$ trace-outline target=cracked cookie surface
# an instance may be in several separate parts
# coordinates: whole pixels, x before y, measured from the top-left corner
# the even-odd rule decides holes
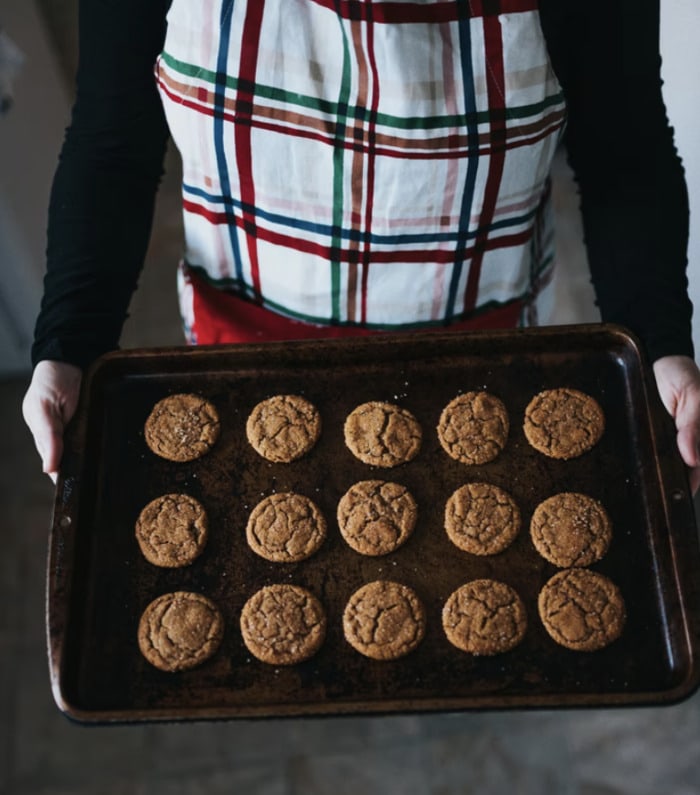
[[[190,495],[173,493],[164,495],[153,500],[144,507],[137,520],[135,528],[135,535],[142,553],[147,560],[154,565],[167,568],[176,568],[188,565],[198,557],[204,548],[208,535],[208,520],[204,507]]]
[[[541,392],[532,399],[525,410],[524,431],[529,443],[538,451],[550,457],[558,459],[570,459],[579,456],[593,448],[601,438],[605,427],[605,419],[601,407],[593,397],[577,390],[568,388],[560,388]]]
[[[538,598],[538,609],[543,625],[551,637],[559,644],[572,650],[591,652],[604,648],[619,637],[624,627],[626,617],[624,600],[618,587],[604,575],[585,568],[573,568],[555,574],[543,587]]]
[[[601,559],[607,552],[612,536],[612,525],[606,510],[600,502],[584,494],[574,493],[561,493],[548,498],[538,505],[533,514],[530,525],[530,532],[533,543],[539,554],[555,565],[563,568],[587,566]]]
[[[319,439],[321,431],[321,417],[316,407],[309,400],[297,395],[275,395],[257,404],[249,415],[246,425],[246,433],[249,442],[259,455],[270,461],[278,463],[287,463],[297,460],[309,452]]]
[[[318,651],[324,641],[326,632],[326,616],[320,601],[310,592],[298,586],[283,584],[274,584],[263,588],[250,597],[242,609],[240,620],[241,631],[245,645],[254,656],[263,662],[274,665],[292,665],[308,659]]]
[[[351,548],[363,555],[376,556],[387,554],[397,549],[409,538],[415,526],[417,515],[417,506],[413,497],[405,487],[399,484],[377,480],[355,482],[338,503],[337,518],[341,534]]]
[[[454,398],[442,411],[437,430],[439,442],[450,457],[465,464],[474,465],[484,464],[496,458],[503,449],[508,438],[509,426],[508,414],[505,406],[499,398],[485,391],[469,392]]]
[[[500,488],[488,483],[468,483],[456,490],[446,502],[444,524],[448,537],[459,548],[474,555],[491,555],[499,553],[508,547],[516,537],[520,529],[521,523],[520,510],[511,496]]]
[[[142,615],[138,629],[138,643],[143,656],[153,665],[161,670],[171,672],[186,670],[198,666],[215,654],[219,647],[223,634],[224,623],[220,611],[211,600],[197,593],[179,591],[161,595],[148,605]]]
[[[527,630],[527,617],[524,605],[518,593],[507,584],[492,579],[478,579],[465,584],[453,592],[445,603],[442,613],[442,622],[445,635],[452,644],[463,651],[476,655],[490,656],[511,650],[521,642]]]
[[[156,403],[146,421],[144,428],[145,441],[152,452],[161,457],[174,462],[186,462],[199,458],[210,450],[218,438],[220,430],[219,416],[214,404],[198,395],[184,393],[169,396]]]
[[[422,439],[421,427],[416,418],[407,410],[393,404],[376,401],[371,401],[355,408],[347,417],[344,426],[345,443],[354,456],[364,463],[377,466],[389,468],[411,461],[419,452]]]
[[[352,594],[343,612],[343,628],[345,638],[352,647],[364,656],[377,660],[393,660],[408,654],[420,644],[425,634],[425,614],[423,605],[414,591],[403,584],[380,580],[366,584]]]
[[[303,495],[289,492],[273,494],[259,502],[251,513],[247,524],[246,533],[248,544],[261,557],[274,562],[297,562],[307,558],[317,551],[325,539],[327,526],[325,519],[315,503]]]

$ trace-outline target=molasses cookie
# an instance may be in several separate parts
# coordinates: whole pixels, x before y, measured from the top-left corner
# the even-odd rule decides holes
[[[152,452],[161,457],[174,462],[186,462],[199,458],[210,450],[219,437],[220,425],[218,413],[214,405],[203,397],[192,394],[175,394],[162,399],[155,405],[146,421],[144,430],[145,440]]]
[[[452,593],[443,607],[442,616],[443,628],[448,639],[455,647],[475,655],[494,655],[511,650],[521,642],[527,629],[527,618],[523,602],[515,590],[501,582],[489,579],[478,579],[465,584]]]
[[[220,644],[223,633],[223,620],[218,608],[211,600],[197,593],[180,591],[163,594],[149,604],[142,615],[138,629],[138,643],[143,656],[153,665],[161,670],[171,672],[186,670],[197,666],[214,655]]]
[[[203,550],[208,536],[208,522],[206,513],[202,505],[194,498],[185,494],[167,494],[153,500],[144,507],[139,516],[135,528],[135,535],[142,553],[149,562],[157,566],[168,568],[175,568],[185,566],[193,562]]]
[[[623,598],[617,586],[603,575],[585,568],[573,568],[556,573],[543,587],[538,598],[538,608],[543,625],[551,637],[560,645],[576,651],[596,651],[610,644],[619,637],[624,627],[626,616]]]
[[[316,505],[307,497],[293,493],[276,493],[262,500],[252,511],[249,518],[246,531],[248,544],[261,557],[274,562],[297,562],[307,558],[316,552],[326,537],[326,521]]]
[[[560,493],[549,498],[538,505],[532,517],[530,525],[531,538],[536,549],[543,557],[555,565],[563,568],[587,566],[601,559],[607,551],[612,537],[612,526],[608,515],[601,503],[587,495],[576,493]]]
[[[518,534],[521,524],[521,518],[518,506],[510,495],[494,485],[485,483],[468,483],[455,491],[446,503],[445,514],[445,529],[450,540],[461,549],[474,555],[492,555],[501,552],[509,546]]]
[[[404,543],[413,531],[417,516],[417,507],[414,498],[404,486],[394,483],[377,480],[357,482],[347,491],[338,504],[337,517],[340,530],[348,545],[361,554],[372,556],[384,555],[394,551]]]
[[[437,430],[440,444],[450,457],[465,464],[476,465],[487,463],[497,457],[505,445],[509,430],[509,422],[507,410],[500,399],[484,391],[467,393],[454,398],[442,411]]]
[[[416,419],[409,411],[393,404],[374,401],[360,405],[351,412],[346,419],[344,427],[345,443],[354,456],[366,464],[389,468],[405,463],[413,459],[419,452],[422,439],[421,427]]]
[[[375,660],[392,660],[403,656],[414,650],[425,636],[425,613],[422,603],[412,589],[402,584],[386,581],[374,581],[363,586],[350,597],[343,614],[343,629],[346,640],[360,653]]]
[[[305,398],[297,395],[276,395],[257,404],[248,418],[246,426],[247,439],[258,454],[270,461],[280,463],[287,463],[297,460],[309,452],[319,439],[321,428],[321,419],[317,408]]]
[[[602,409],[594,398],[578,390],[567,388],[560,388],[541,392],[532,399],[525,411],[524,431],[529,443],[539,452],[556,459],[570,459],[579,456],[593,448],[601,438],[605,427],[605,419]]]
[[[295,585],[275,584],[260,589],[247,601],[242,610],[240,623],[243,639],[247,648],[258,660],[273,665],[292,665],[308,659],[318,651],[325,639],[326,621],[325,611],[317,598],[307,590]]]

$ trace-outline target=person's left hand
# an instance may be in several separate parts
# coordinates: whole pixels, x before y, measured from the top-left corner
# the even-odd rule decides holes
[[[675,421],[678,447],[682,458],[689,468],[689,480],[692,493],[696,493],[700,487],[700,370],[697,365],[691,358],[684,356],[667,356],[657,360],[653,365],[657,386],[662,402]]]

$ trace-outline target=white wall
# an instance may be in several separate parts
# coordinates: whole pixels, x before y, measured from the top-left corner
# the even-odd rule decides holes
[[[676,143],[684,164],[690,199],[689,277],[691,298],[695,306],[693,332],[696,351],[696,359],[700,360],[700,47],[697,39],[700,28],[700,2],[696,0],[661,0],[661,49],[663,61],[664,93],[670,120],[675,129]]]
[[[700,361],[700,48],[697,42],[697,34],[700,29],[700,0],[661,0],[661,50],[663,62],[664,96],[670,121],[674,128],[676,145],[683,160],[690,199],[689,282],[691,299],[694,303],[693,332],[697,360]],[[583,242],[577,195],[569,170],[560,151],[554,163],[553,200],[556,221],[557,267],[551,288],[545,292],[540,303],[540,322],[550,324],[598,321],[599,315],[594,300]]]
[[[15,84],[14,104],[8,113],[0,118],[0,375],[27,370],[34,320],[38,310],[45,262],[46,217],[51,182],[69,113],[68,101],[55,59],[33,0],[0,0],[0,23],[9,36],[25,55],[24,65]]]

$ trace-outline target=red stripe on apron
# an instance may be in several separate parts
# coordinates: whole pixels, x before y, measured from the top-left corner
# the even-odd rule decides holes
[[[381,331],[359,327],[337,326],[317,326],[282,316],[224,290],[216,289],[191,271],[186,274],[193,287],[194,335],[199,345],[208,344],[235,343],[370,336],[386,333]],[[444,326],[429,327],[426,331],[459,331],[481,329],[514,328],[518,326],[523,305],[522,301],[514,301],[506,305],[483,313],[473,318]]]

